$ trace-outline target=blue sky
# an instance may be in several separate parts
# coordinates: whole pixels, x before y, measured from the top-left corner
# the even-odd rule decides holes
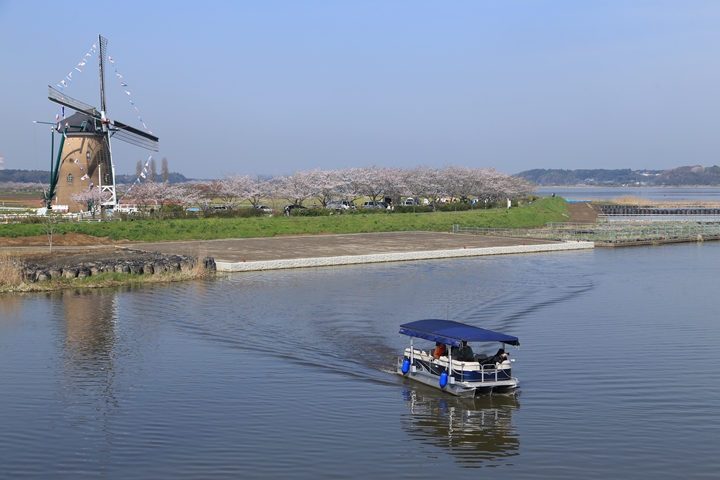
[[[342,168],[372,164],[403,167],[457,165],[494,168],[510,174],[533,168],[606,168],[661,169],[682,165],[719,165],[720,144],[716,132],[720,126],[720,2],[507,1],[427,2],[420,1],[172,2],[123,1],[86,3],[0,0],[0,106],[0,148],[7,168],[48,169],[50,154],[49,127],[32,124],[32,120],[53,120],[58,108],[47,100],[47,85],[54,85],[72,70],[101,33],[147,126],[161,139],[157,160],[167,156],[171,169],[193,178],[218,178],[225,172],[232,174],[286,174],[297,170]],[[142,128],[121,87],[112,75],[107,75],[108,117]],[[95,57],[65,92],[86,103],[99,104],[97,61]],[[137,160],[145,160],[151,152],[113,142],[117,173],[133,173]]]

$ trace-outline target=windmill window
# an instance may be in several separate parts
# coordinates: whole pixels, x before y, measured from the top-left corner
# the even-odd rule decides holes
[[[68,174],[67,178],[67,182],[70,183],[74,182],[73,181],[73,176],[72,174]]]
[[[91,153],[89,152],[86,153],[86,158],[90,159],[89,158],[91,157]]]

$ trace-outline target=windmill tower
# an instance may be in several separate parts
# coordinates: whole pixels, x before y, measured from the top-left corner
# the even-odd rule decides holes
[[[115,172],[110,141],[113,138],[153,151],[159,151],[158,137],[120,122],[111,120],[106,116],[105,85],[104,76],[107,40],[99,35],[100,109],[72,98],[50,86],[48,99],[77,112],[55,126],[56,130],[63,134],[62,142],[59,148],[55,167],[51,173],[50,188],[47,201],[57,205],[67,205],[72,213],[82,210],[85,206],[71,201],[71,195],[96,187],[108,193],[109,198],[102,206],[113,208],[117,203]]]

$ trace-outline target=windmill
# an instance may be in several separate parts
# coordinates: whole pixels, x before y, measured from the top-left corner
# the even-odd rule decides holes
[[[99,34],[98,39],[99,51],[100,109],[77,100],[50,86],[48,97],[51,101],[73,110],[77,113],[57,123],[55,130],[63,134],[54,167],[51,162],[51,172],[50,187],[45,196],[46,205],[49,209],[52,203],[59,205],[68,205],[70,211],[80,211],[83,206],[72,201],[71,195],[95,187],[108,194],[108,198],[101,206],[113,208],[117,203],[115,172],[110,141],[111,137],[153,151],[158,151],[158,137],[120,122],[109,119],[106,113],[105,88],[104,74],[107,40]]]

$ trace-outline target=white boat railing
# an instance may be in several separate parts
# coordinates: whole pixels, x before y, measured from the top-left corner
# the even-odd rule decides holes
[[[465,381],[464,376],[464,372],[470,370],[479,371],[481,375],[480,383],[494,381],[499,382],[498,375],[501,371],[508,370],[510,366],[503,368],[502,364],[481,364],[478,362],[464,362],[457,360],[450,361],[450,358],[446,356],[435,359],[432,353],[410,348],[406,350],[405,355],[410,358],[412,363],[417,358],[429,363],[446,369],[450,368],[450,374],[458,374],[461,382]],[[494,374],[494,380],[485,380],[485,374]]]

